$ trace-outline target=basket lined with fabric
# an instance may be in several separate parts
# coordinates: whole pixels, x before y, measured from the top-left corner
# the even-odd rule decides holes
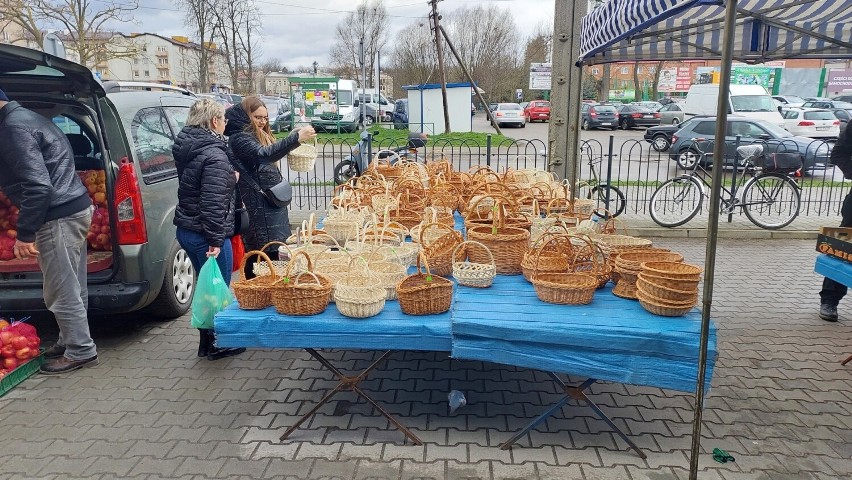
[[[462,234],[451,227],[440,223],[429,223],[422,227],[420,233],[420,243],[422,247],[422,251],[421,255],[430,263],[432,272],[437,275],[448,276],[452,274],[452,254],[457,245],[464,241]],[[442,233],[431,236],[424,235],[425,233],[431,231],[433,227]],[[485,263],[475,260],[471,260],[480,263]]]
[[[491,226],[473,226],[467,230],[468,239],[478,241],[487,247],[494,259],[498,274],[518,274],[522,273],[521,263],[528,248],[530,232],[522,228],[505,225],[504,209],[495,204],[496,210],[493,217]],[[476,263],[486,263],[489,259],[485,253],[478,251],[472,251],[469,258]]]
[[[496,275],[496,265],[490,252],[486,246],[478,242],[469,240],[459,244],[454,250],[452,256],[452,263],[453,267],[452,274],[459,284],[471,287],[480,288],[485,288],[491,286]],[[465,261],[468,257],[467,249],[471,247],[479,248],[488,253],[491,262],[484,264]],[[457,261],[457,254],[461,250],[462,254],[461,261]]]
[[[257,276],[261,276],[270,275],[270,265],[272,268],[272,275],[277,276],[281,276],[286,269],[290,259],[295,251],[291,247],[283,242],[277,241],[271,241],[261,247],[260,250],[266,252],[268,248],[273,246],[278,245],[278,260],[268,260],[268,262],[256,262],[252,264],[252,273]]]
[[[302,316],[318,314],[324,312],[330,301],[330,297],[333,287],[331,281],[322,274],[313,273],[313,264],[308,254],[304,252],[297,252],[291,261],[284,275],[273,282],[271,289],[273,305],[278,313],[288,315],[297,315]],[[293,266],[297,264],[296,257],[305,256],[307,264],[305,271],[294,275]]]
[[[247,280],[241,279],[232,282],[231,286],[240,308],[246,310],[255,310],[267,308],[272,305],[271,289],[272,285],[277,279],[272,262],[265,252],[261,250],[254,250],[245,253],[241,261],[240,270],[242,273],[245,268],[246,260],[254,256],[259,256],[266,264],[266,273]]]
[[[421,254],[417,260],[417,273],[405,277],[396,287],[398,300],[403,313],[410,315],[424,315],[439,314],[447,311],[451,308],[453,293],[453,282],[441,276],[432,273],[426,256]]]
[[[372,275],[366,262],[359,258],[353,258],[348,266],[348,272],[339,279],[334,288],[333,297],[336,307],[342,315],[354,318],[366,318],[374,316],[381,312],[385,306],[386,298],[386,291],[378,285],[378,279]],[[360,270],[357,265],[353,265],[354,262],[364,266]]]
[[[288,165],[291,170],[298,172],[310,172],[314,167],[318,152],[316,146],[316,136],[313,140],[313,145],[306,143],[302,143],[294,149],[288,153]]]

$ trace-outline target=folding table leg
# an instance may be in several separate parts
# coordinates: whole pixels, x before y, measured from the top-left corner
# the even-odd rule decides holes
[[[588,379],[578,386],[574,387],[570,386],[565,383],[554,373],[548,371],[548,374],[554,382],[558,384],[560,388],[565,394],[563,398],[535,419],[528,425],[500,446],[501,449],[506,450],[513,444],[532,429],[536,427],[562,408],[568,401],[572,399],[584,402],[617,434],[643,459],[647,458],[646,456],[602,410],[585,394],[585,390],[595,383],[596,379]]]
[[[342,391],[351,390],[365,400],[416,445],[422,445],[422,441],[364,392],[358,385],[374,369],[390,356],[391,351],[386,351],[368,367],[356,376],[347,376],[333,365],[316,350],[308,348],[307,352],[324,366],[338,377],[339,383],[334,389],[326,394],[309,412],[304,415],[279,438],[283,441],[313,415],[336,394]]]
[[[852,361],[852,355],[851,355],[845,359],[845,360],[841,362],[841,365],[844,366],[851,361]]]

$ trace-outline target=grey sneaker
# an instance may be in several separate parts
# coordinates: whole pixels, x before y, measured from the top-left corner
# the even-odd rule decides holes
[[[74,361],[63,356],[58,359],[43,364],[40,368],[41,373],[49,375],[64,373],[87,367],[92,367],[98,365],[98,355],[85,359]]]
[[[826,304],[821,304],[819,314],[820,318],[826,321],[833,322],[837,322],[838,320],[837,306]]]
[[[54,345],[44,351],[43,355],[45,359],[56,359],[64,356],[65,351],[67,347],[55,343]]]

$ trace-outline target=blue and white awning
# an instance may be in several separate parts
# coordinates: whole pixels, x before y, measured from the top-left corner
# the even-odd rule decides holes
[[[583,18],[579,64],[589,64],[646,60],[720,59],[724,26],[725,1],[719,0],[609,0]],[[736,31],[734,38],[734,59],[746,63],[759,63],[780,59],[805,58],[827,59],[852,58],[852,0],[739,0],[737,7]]]

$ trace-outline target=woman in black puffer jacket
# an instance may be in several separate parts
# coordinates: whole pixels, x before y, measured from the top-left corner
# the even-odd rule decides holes
[[[225,133],[229,138],[229,144],[234,156],[240,167],[244,176],[239,182],[239,190],[250,217],[250,228],[243,238],[247,250],[257,250],[270,241],[285,241],[291,233],[287,208],[276,207],[269,204],[258,189],[272,188],[283,180],[280,165],[280,161],[301,143],[314,138],[316,134],[312,127],[304,127],[293,131],[288,137],[276,142],[270,130],[268,112],[264,103],[257,96],[246,96],[241,103],[228,109],[226,115],[228,122]],[[244,274],[246,278],[253,278],[253,262],[247,262]],[[266,253],[273,259],[277,259],[277,248],[268,248]]]
[[[179,180],[177,204],[173,223],[177,226],[176,236],[179,243],[187,254],[196,272],[200,271],[202,266],[208,257],[215,257],[226,284],[230,284],[232,269],[232,253],[230,241],[234,227],[234,194],[237,178],[229,160],[227,144],[223,135],[226,122],[222,106],[210,99],[201,99],[192,106],[185,126],[178,135],[172,149]],[[214,331],[201,328],[198,356],[207,356],[209,361],[241,353],[246,349],[221,349],[214,346]]]

